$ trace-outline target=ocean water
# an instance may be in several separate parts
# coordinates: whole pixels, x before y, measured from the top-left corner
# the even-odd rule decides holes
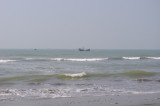
[[[160,93],[160,50],[92,50],[89,52],[81,52],[77,50],[22,50],[24,49],[18,50],[0,50],[0,101],[7,100],[32,99],[36,99],[64,97],[90,96],[111,95],[146,94]]]

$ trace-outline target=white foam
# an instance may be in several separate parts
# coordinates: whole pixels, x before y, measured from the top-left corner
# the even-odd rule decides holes
[[[64,58],[52,58],[49,60],[54,61],[64,61]]]
[[[66,95],[67,91],[59,89],[60,90],[56,89],[49,89],[43,88],[41,89],[0,89],[0,96],[13,96],[26,97],[45,98],[49,98],[64,97],[68,97],[67,93]]]
[[[107,60],[109,58],[92,58],[86,59],[88,58],[85,58],[81,59],[68,59],[66,60],[73,61],[98,61]]]
[[[145,57],[148,59],[158,59],[156,60],[160,59],[160,57]]]
[[[34,58],[25,58],[25,60],[34,60]]]
[[[2,60],[1,58],[0,63],[4,63],[17,61],[18,60]]]
[[[74,61],[78,62],[89,61],[101,61],[109,59],[107,58],[52,58],[49,60],[56,61]]]
[[[65,76],[72,77],[82,77],[86,75],[88,75],[84,72],[80,73],[72,74],[64,74]]]
[[[139,94],[151,94],[160,93],[160,91],[129,91],[126,93]]]
[[[139,57],[122,57],[123,59],[132,60],[137,60],[141,58]]]

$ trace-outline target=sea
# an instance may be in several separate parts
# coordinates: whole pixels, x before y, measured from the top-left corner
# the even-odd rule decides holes
[[[13,100],[21,100],[50,99],[68,97],[98,96],[113,95],[130,95],[149,94],[160,93],[160,50],[99,50],[83,51],[79,51],[75,49],[71,50],[45,49],[1,49],[0,52],[0,101]]]

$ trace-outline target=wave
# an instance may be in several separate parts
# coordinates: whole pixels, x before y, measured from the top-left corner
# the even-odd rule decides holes
[[[132,60],[137,60],[141,58],[139,57],[122,57],[123,59]]]
[[[63,74],[59,75],[59,78],[63,79],[70,78],[80,78],[87,77],[87,73],[83,72],[82,73],[78,73],[70,74]]]
[[[147,77],[156,75],[156,72],[152,72],[140,71],[132,71],[128,72],[124,72],[120,73],[120,74],[131,77]]]
[[[116,57],[102,58],[42,58],[44,57],[40,58],[32,58],[26,57],[28,58],[21,58],[7,59],[0,59],[0,63],[17,62],[15,61],[62,61],[77,62],[92,62],[101,61],[112,60],[116,60],[114,61],[119,60],[141,60],[139,59],[143,60],[147,60],[145,59],[150,60],[160,60],[160,57],[139,57],[141,56],[134,57],[130,56],[132,57],[127,57],[123,56],[125,57]]]
[[[101,61],[109,59],[107,58],[53,58],[49,60],[56,61],[78,61],[76,62],[80,61],[78,62],[89,61]]]
[[[160,57],[146,57],[146,59],[154,59],[159,60],[160,58]]]
[[[81,73],[67,74],[60,74],[58,77],[58,78],[63,79],[71,79],[86,78],[99,77],[103,78],[102,77],[104,78],[109,77],[120,76],[124,76],[132,78],[136,78],[147,77],[151,77],[156,75],[157,73],[156,72],[152,72],[140,71],[131,71],[127,72],[115,73],[87,73],[83,72]]]
[[[28,75],[14,76],[0,78],[0,82],[5,82],[17,80],[27,80],[29,82],[43,82],[49,80],[51,78],[56,78],[57,75],[55,74],[51,74],[53,75]]]
[[[89,61],[87,62],[101,61],[109,59],[107,58],[26,58],[23,60],[30,61],[71,61],[80,62],[84,62],[87,61],[85,62]]]
[[[5,77],[1,77],[0,80],[1,83],[5,83],[9,81],[13,82],[11,81],[21,80],[29,82],[43,82],[47,81],[51,79],[65,79],[63,80],[68,79],[68,80],[71,79],[75,79],[92,78],[104,78],[111,77],[120,76],[122,79],[123,81],[123,77],[137,78],[146,77],[151,77],[157,75],[159,75],[159,73],[154,72],[150,72],[138,70],[136,72],[136,70],[134,71],[123,72],[115,73],[88,73],[84,72],[76,73],[69,73],[53,74],[47,75],[49,74],[43,75],[27,75],[15,76]],[[139,81],[147,81],[144,79],[139,79]],[[156,81],[159,81],[160,82],[159,80]]]
[[[82,72],[80,73],[73,73],[59,74],[43,75],[29,75],[13,76],[0,78],[0,82],[3,84],[4,84],[9,81],[22,80],[28,82],[32,82],[30,83],[35,82],[41,83],[39,82],[44,82],[51,79],[58,79],[56,78],[61,79],[77,79],[84,78],[89,77],[87,78],[98,77],[108,77],[114,74],[102,73],[88,73]]]
[[[143,59],[141,60],[145,59],[149,59],[160,60],[160,57],[122,57],[122,59],[131,60],[136,60]]]
[[[84,72],[80,73],[72,74],[64,74],[65,76],[70,77],[82,77],[88,75]]]
[[[105,73],[89,73],[81,72],[83,73],[79,73],[67,74],[60,74],[58,77],[58,78],[63,79],[76,79],[87,78],[100,77],[108,77],[113,75],[115,74]]]
[[[14,62],[18,60],[5,60],[1,59],[0,62],[1,63]]]
[[[116,57],[102,58],[28,58],[13,60],[0,60],[0,63],[3,63],[17,61],[62,61],[77,62],[94,62],[99,61],[114,60],[141,60],[139,59],[144,60],[149,59],[153,60],[152,59],[156,60],[160,60],[160,57],[127,57],[123,56],[125,57]]]

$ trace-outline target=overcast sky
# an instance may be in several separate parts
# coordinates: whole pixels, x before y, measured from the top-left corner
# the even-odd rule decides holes
[[[16,48],[33,49],[31,48],[46,49],[76,49],[80,47],[84,47],[94,49],[160,49],[160,0],[0,0],[0,49]]]

